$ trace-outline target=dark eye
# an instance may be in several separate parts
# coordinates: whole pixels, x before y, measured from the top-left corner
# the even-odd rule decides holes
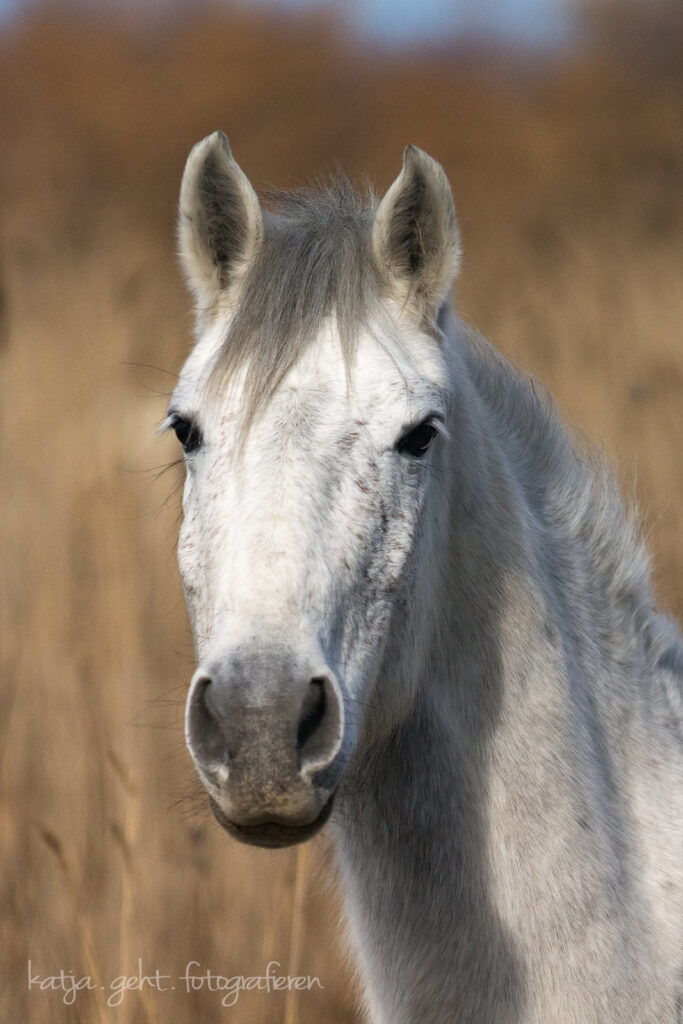
[[[402,437],[398,443],[397,448],[399,452],[408,454],[416,458],[420,458],[426,453],[437,433],[437,428],[431,420],[425,420]]]
[[[201,434],[198,427],[189,420],[177,416],[172,423],[172,427],[178,440],[183,447],[185,453],[189,454],[196,450],[201,444]]]

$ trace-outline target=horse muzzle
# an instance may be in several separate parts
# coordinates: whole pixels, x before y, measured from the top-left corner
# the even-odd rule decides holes
[[[312,837],[325,823],[331,813],[335,789],[344,766],[345,713],[342,690],[333,672],[319,659],[296,659],[288,649],[279,647],[256,653],[239,649],[199,667],[193,678],[186,705],[186,740],[196,767],[208,794],[213,815],[228,833],[243,842],[269,847],[279,847],[302,842]]]

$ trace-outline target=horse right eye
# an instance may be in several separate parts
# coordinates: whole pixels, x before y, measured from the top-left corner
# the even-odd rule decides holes
[[[181,417],[177,417],[172,423],[172,427],[178,440],[183,447],[185,454],[189,454],[196,450],[201,444],[201,435],[198,427],[190,421]]]
[[[407,453],[413,457],[418,459],[424,456],[438,432],[437,428],[430,419],[426,419],[411,430],[401,438],[396,446],[399,452],[403,453]]]

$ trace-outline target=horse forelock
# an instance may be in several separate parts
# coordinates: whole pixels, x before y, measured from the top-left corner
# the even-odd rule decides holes
[[[338,173],[328,184],[295,192],[278,191],[267,194],[263,241],[242,282],[238,298],[207,381],[207,388],[214,394],[241,369],[245,369],[242,405],[245,427],[253,420],[255,413],[271,399],[282,380],[320,332],[326,319],[333,316],[339,336],[344,360],[348,373],[360,330],[371,329],[381,316],[380,281],[371,252],[370,237],[374,200],[372,193],[357,194],[346,177]]]

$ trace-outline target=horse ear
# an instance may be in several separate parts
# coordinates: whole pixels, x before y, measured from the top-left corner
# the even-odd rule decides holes
[[[372,233],[372,246],[382,277],[393,296],[406,305],[421,319],[434,320],[449,293],[459,265],[460,242],[452,193],[442,166],[417,147],[407,146],[404,152],[402,170],[381,201],[376,212]]]
[[[238,280],[258,248],[263,232],[261,211],[257,197],[249,181],[233,158],[227,137],[219,130],[196,144],[190,153],[185,168],[180,192],[179,235],[181,261],[190,287],[202,308],[210,307],[222,293]]]

